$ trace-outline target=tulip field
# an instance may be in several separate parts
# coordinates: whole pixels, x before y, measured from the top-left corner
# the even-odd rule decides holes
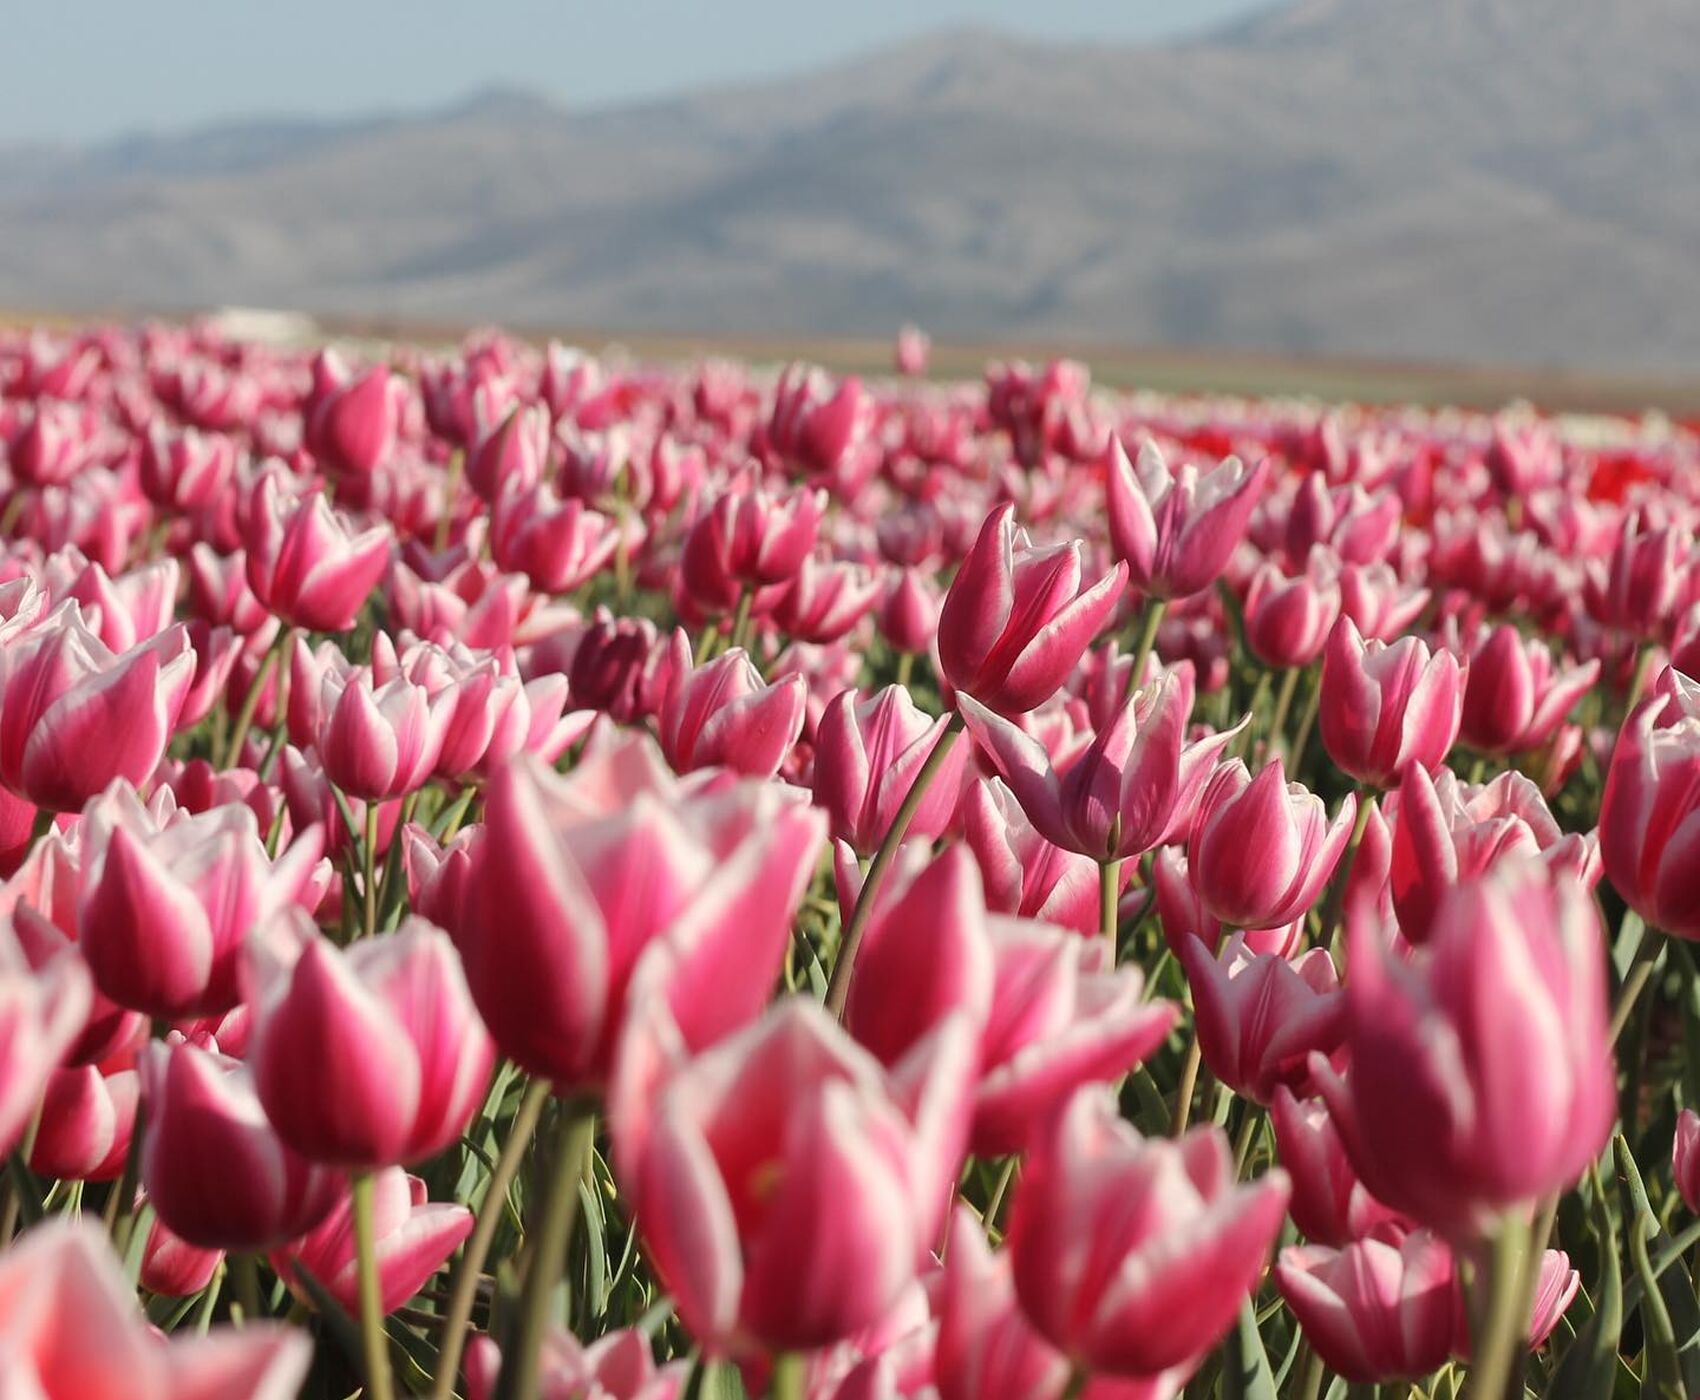
[[[1585,418],[1104,392],[1079,363],[994,363],[975,381],[929,380],[925,337],[905,332],[888,378],[726,361],[651,366],[482,333],[453,348],[291,351],[231,341],[209,326],[0,332],[0,1395],[43,1400],[449,1400],[1456,1400],[1687,1400],[1700,1384],[1700,498],[1700,436],[1657,417]]]

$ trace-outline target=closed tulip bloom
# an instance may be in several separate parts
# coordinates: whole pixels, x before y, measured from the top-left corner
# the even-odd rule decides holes
[[[1325,1103],[1319,1098],[1300,1100],[1284,1087],[1277,1087],[1270,1106],[1278,1159],[1292,1181],[1290,1212],[1294,1224],[1311,1243],[1339,1248],[1371,1234],[1388,1237],[1406,1232],[1413,1223],[1372,1196],[1359,1180]]]
[[[936,584],[918,568],[904,567],[894,571],[879,608],[878,621],[880,633],[892,648],[901,654],[920,655],[928,652],[937,634],[942,600]]]
[[[213,1051],[177,1040],[145,1046],[141,1060],[145,1111],[140,1175],[142,1184],[161,1221],[178,1237],[201,1248],[251,1251],[267,1248],[311,1229],[335,1204],[340,1183],[336,1174],[305,1159],[284,1144],[262,1110],[248,1067]]]
[[[1338,1250],[1320,1245],[1284,1248],[1274,1269],[1276,1284],[1311,1346],[1334,1372],[1351,1382],[1364,1384],[1425,1377],[1447,1362],[1453,1350],[1463,1298],[1451,1249],[1429,1231],[1416,1231],[1394,1244],[1375,1237],[1357,1240]]]
[[[830,643],[844,637],[874,606],[882,594],[880,578],[871,570],[853,563],[826,563],[811,557],[804,560],[797,573],[777,599],[772,613],[775,622],[788,636],[811,643]]]
[[[426,689],[401,674],[374,688],[371,672],[361,669],[337,693],[335,678],[327,677],[318,745],[326,776],[344,793],[372,802],[404,796],[427,783],[441,753],[455,697],[445,691],[433,697]]]
[[[161,829],[146,816],[132,794],[119,789],[109,810],[114,816],[89,818],[84,857],[84,884],[78,919],[81,944],[99,990],[118,1004],[164,1019],[222,1013],[241,1001],[239,970],[243,943],[251,927],[303,898],[312,882],[329,874],[319,866],[323,828],[308,826],[274,862],[267,853],[255,816],[246,805],[224,805],[200,815],[179,815]]]
[[[1007,1244],[1022,1310],[1038,1330],[1076,1365],[1120,1376],[1149,1377],[1190,1363],[1217,1345],[1259,1279],[1285,1212],[1289,1186],[1278,1169],[1247,1185],[1236,1184],[1227,1137],[1214,1125],[1194,1129],[1178,1141],[1146,1139],[1119,1117],[1109,1089],[1078,1090],[1033,1144],[1013,1204]]]
[[[225,1259],[225,1251],[217,1249],[204,1249],[184,1241],[161,1222],[156,1215],[151,1219],[138,1278],[141,1287],[152,1293],[170,1297],[188,1297],[199,1293],[209,1285]],[[138,1200],[138,1208],[146,1201],[144,1196]]]
[[[1461,715],[1460,738],[1471,747],[1490,754],[1505,754],[1538,748],[1550,738],[1584,693],[1593,687],[1601,671],[1598,659],[1558,672],[1544,639],[1525,639],[1513,624],[1505,623],[1494,628],[1471,655]]]
[[[1120,709],[1111,724],[1069,758],[1055,765],[1040,742],[964,693],[958,702],[963,718],[1040,833],[1055,844],[1105,862],[1138,854],[1161,842],[1175,824],[1177,813],[1194,805],[1219,752],[1233,739],[1229,731],[1187,747],[1183,745],[1186,717],[1183,697],[1172,676],[1166,673],[1157,686],[1137,692]]]
[[[174,432],[158,422],[142,440],[138,463],[140,488],[155,505],[189,513],[210,504],[216,496],[228,488],[236,470],[237,452],[236,440],[222,433],[202,433],[191,427]]]
[[[1545,1342],[1557,1325],[1580,1289],[1580,1274],[1571,1266],[1568,1254],[1558,1250],[1545,1250],[1535,1281],[1535,1292],[1526,1339],[1530,1350],[1538,1348]],[[1459,1339],[1464,1343],[1455,1354],[1468,1352],[1468,1338],[1465,1334]]]
[[[986,926],[993,953],[992,1003],[980,1039],[980,1074],[975,1097],[971,1149],[983,1157],[1024,1151],[1054,1107],[1079,1085],[1118,1079],[1156,1050],[1171,1030],[1178,1010],[1171,1002],[1146,1000],[1143,973],[1135,966],[1108,967],[1108,950],[1102,939],[1087,939],[1037,922],[993,917]]]
[[[893,684],[865,701],[854,690],[843,692],[828,704],[816,732],[813,787],[815,802],[829,813],[832,837],[847,842],[859,856],[871,857],[890,827],[917,774],[942,737],[947,721],[921,712],[905,688]],[[953,818],[959,798],[967,749],[958,745],[944,759],[910,825],[909,839],[930,840],[942,835]]]
[[[1348,617],[1342,617],[1329,637],[1321,675],[1320,732],[1330,758],[1351,777],[1374,787],[1386,787],[1409,762],[1432,770],[1442,762],[1457,736],[1461,715],[1465,669],[1448,649],[1433,652],[1416,637],[1406,637],[1389,646],[1373,640],[1366,643]]]
[[[1179,956],[1193,993],[1198,1041],[1206,1065],[1224,1085],[1254,1102],[1267,1106],[1280,1086],[1303,1092],[1310,1081],[1308,1058],[1313,1052],[1328,1056],[1336,1050],[1344,1034],[1345,1004],[1332,959],[1327,949],[1313,948],[1291,961],[1276,954],[1253,954],[1242,934],[1234,934],[1214,957],[1197,938],[1182,946]]]
[[[1691,1109],[1684,1108],[1678,1117],[1673,1148],[1673,1179],[1684,1203],[1691,1213],[1700,1213],[1700,1117]]]
[[[770,994],[790,937],[791,919],[815,866],[824,837],[824,816],[771,786],[739,782],[687,789],[655,764],[649,741],[640,739],[562,779],[529,757],[518,757],[492,775],[484,833],[474,849],[461,928],[455,930],[474,998],[505,1055],[568,1088],[598,1088],[605,1082],[623,1016],[626,991],[639,957],[650,943],[666,942],[691,969],[692,985],[678,988],[674,1011],[688,1043],[699,1045],[755,1016]],[[648,755],[640,781],[608,788],[616,764]]]
[[[1123,563],[1089,587],[1083,588],[1084,550],[1079,542],[1042,548],[1033,546],[1014,524],[1012,506],[1005,504],[988,516],[945,598],[939,618],[938,655],[943,677],[955,691],[969,694],[986,707],[1008,717],[1026,713],[1050,698],[1071,673],[1114,609],[1126,585],[1127,569]]]
[[[1539,857],[1552,869],[1569,873],[1591,888],[1600,875],[1594,837],[1562,834],[1536,787],[1518,772],[1504,772],[1482,788],[1469,790],[1444,766],[1433,778],[1421,765],[1411,764],[1402,777],[1393,816],[1388,888],[1403,937],[1413,945],[1428,941],[1437,910],[1448,891],[1462,879],[1474,878],[1506,860]]]
[[[62,1063],[84,1030],[92,1003],[92,985],[83,962],[73,946],[68,943],[33,968],[9,926],[0,923],[0,1042],[7,1050],[0,1058],[0,1147],[9,1152],[26,1132],[53,1072]]]
[[[1288,783],[1281,760],[1276,757],[1253,779],[1239,759],[1218,769],[1204,790],[1187,854],[1192,880],[1206,908],[1225,924],[1242,929],[1274,929],[1300,918],[1315,902],[1340,861],[1356,817],[1356,797],[1349,794],[1330,825],[1322,800],[1298,782]]]
[[[312,1340],[304,1331],[278,1323],[252,1322],[240,1330],[220,1326],[201,1336],[186,1329],[167,1340],[150,1324],[98,1223],[56,1217],[29,1231],[0,1257],[0,1350],[7,1393],[36,1400],[231,1400],[286,1400],[298,1394],[313,1357]]]
[[[131,1144],[139,1095],[139,1074],[131,1067],[114,1067],[109,1074],[92,1065],[57,1070],[49,1077],[39,1110],[39,1119],[27,1163],[33,1172],[49,1179],[112,1181],[122,1175]]]
[[[1267,665],[1284,668],[1309,665],[1317,659],[1340,612],[1341,603],[1336,564],[1324,551],[1312,550],[1304,573],[1287,578],[1274,563],[1265,562],[1252,577],[1244,602],[1245,643],[1253,655]]]
[[[77,811],[117,776],[142,784],[156,767],[175,728],[195,673],[196,658],[184,627],[177,625],[121,654],[114,654],[86,626],[76,603],[67,603],[43,624],[13,641],[0,657],[5,696],[0,703],[0,780],[17,795],[51,811]]]
[[[1409,628],[1422,613],[1431,596],[1427,588],[1412,589],[1403,582],[1387,563],[1347,564],[1340,570],[1341,611],[1365,638],[1389,641]]]
[[[399,425],[399,382],[392,384],[388,367],[378,364],[356,378],[332,351],[326,351],[315,366],[315,396],[307,411],[306,436],[312,449],[331,469],[369,477],[393,452]]]
[[[636,1169],[634,1203],[647,1249],[692,1334],[708,1347],[735,1355],[817,1348],[843,1339],[885,1317],[935,1239],[960,1159],[972,1054],[966,1025],[946,1025],[927,1048],[908,1057],[901,1073],[889,1075],[814,1003],[791,998],[751,1027],[691,1061],[663,1086],[652,1107],[647,1142]]]
[[[373,1240],[382,1312],[387,1315],[407,1303],[450,1257],[473,1228],[473,1213],[463,1205],[429,1203],[424,1182],[393,1166],[375,1174],[372,1189]],[[356,1249],[351,1195],[345,1189],[338,1203],[320,1223],[300,1237],[270,1251],[267,1261],[293,1291],[311,1301],[297,1274],[296,1265],[304,1268],[352,1315],[359,1311]]]
[[[555,594],[573,592],[596,574],[612,558],[619,543],[619,530],[612,521],[575,498],[562,499],[551,486],[540,484],[527,491],[511,491],[501,497],[492,509],[490,539],[493,560],[504,571],[522,574],[541,592]]]
[[[290,625],[313,631],[338,632],[349,631],[389,563],[391,532],[380,526],[356,534],[343,516],[328,505],[323,495],[315,491],[300,499],[285,498],[276,473],[268,472],[259,479],[249,500],[244,527],[246,579],[260,603]]]
[[[1207,909],[1192,880],[1184,851],[1180,847],[1166,846],[1157,851],[1152,868],[1152,883],[1158,917],[1166,944],[1177,956],[1190,941],[1198,940],[1214,955],[1219,951],[1226,930],[1222,922]],[[1242,930],[1245,947],[1253,954],[1274,954],[1285,958],[1293,956],[1303,945],[1306,935],[1302,916],[1288,924],[1269,929]]]
[[[367,939],[344,951],[316,932],[305,915],[297,910],[287,937],[253,944],[256,986],[255,1017],[249,1053],[259,1097],[281,1138],[313,1160],[358,1169],[424,1160],[456,1141],[482,1102],[494,1056],[493,1044],[474,1010],[458,955],[444,932],[413,916],[396,933]],[[287,961],[291,940],[300,940],[294,966],[267,965],[273,956]]]
[[[712,766],[723,766],[750,777],[770,777],[779,771],[803,730],[808,685],[800,675],[788,676],[770,685],[764,681],[744,650],[736,648],[677,678],[662,712],[658,735],[669,763],[680,773]]]
[[[1675,711],[1668,718],[1662,714],[1667,700],[1657,695],[1642,703],[1625,722],[1614,746],[1601,802],[1599,820],[1600,851],[1607,878],[1629,906],[1651,926],[1676,937],[1700,940],[1700,715]]]
[[[163,632],[172,622],[178,591],[179,567],[175,559],[166,559],[128,570],[114,578],[96,562],[86,562],[67,588],[53,592],[56,598],[74,600],[82,607],[84,618],[110,650],[119,654]]]
[[[648,1338],[634,1327],[610,1333],[587,1345],[561,1324],[553,1324],[543,1337],[540,1362],[540,1396],[545,1400],[678,1400],[684,1393],[692,1366],[682,1360],[657,1368]],[[500,1348],[493,1337],[482,1333],[468,1343],[465,1367],[468,1400],[494,1400],[502,1361]]]
[[[1039,920],[1081,933],[1096,933],[1100,927],[1099,866],[1095,860],[1051,843],[1038,833],[1003,780],[994,778],[969,784],[961,804],[964,841],[980,866],[987,907],[993,911]]]
[[[1189,597],[1213,585],[1246,532],[1251,513],[1261,496],[1268,464],[1249,469],[1232,456],[1204,475],[1190,464],[1172,472],[1158,447],[1148,439],[1140,448],[1136,463],[1129,460],[1119,440],[1112,435],[1107,467],[1109,530],[1116,555],[1127,563],[1133,587],[1150,596],[1164,599]]]
[[[1385,1203],[1452,1237],[1468,1239],[1500,1213],[1568,1188],[1602,1149],[1616,1116],[1616,1085],[1606,1030],[1607,1014],[1599,921],[1593,902],[1576,882],[1533,861],[1506,865],[1457,887],[1441,906],[1429,945],[1409,964],[1391,960],[1375,946],[1376,934],[1361,925],[1352,925],[1346,1047],[1349,1070],[1344,1080],[1319,1057],[1312,1063],[1335,1122],[1364,1184]]]
[[[1589,560],[1584,569],[1583,598],[1590,615],[1602,625],[1620,629],[1636,637],[1649,638],[1657,635],[1678,609],[1685,572],[1693,549],[1692,537],[1674,525],[1650,530],[1638,514],[1628,517],[1608,560]]]
[[[833,471],[866,433],[873,419],[874,404],[857,377],[850,374],[835,387],[823,372],[792,364],[783,371],[775,390],[774,406],[767,425],[768,437],[775,449],[805,472],[824,473]]]
[[[486,503],[494,504],[509,492],[526,493],[541,480],[548,457],[550,429],[548,410],[543,405],[514,405],[494,427],[480,423],[477,437],[465,452],[464,473],[468,485]]]
[[[62,955],[75,948],[77,891],[21,890],[15,887],[31,879],[38,859],[34,856],[22,869],[12,892],[33,901],[37,899],[70,927],[69,934],[29,903],[20,903],[10,911],[10,926],[28,968],[45,973]],[[94,987],[87,1003],[87,1011],[80,1031],[63,1054],[64,1065],[98,1064],[132,1046],[146,1024],[143,1015],[119,1006]],[[80,882],[80,872],[73,871],[61,881],[73,885]],[[37,845],[37,853],[58,841],[52,838]],[[72,857],[64,855],[61,871],[71,864]],[[87,966],[86,959],[73,954],[73,959]]]

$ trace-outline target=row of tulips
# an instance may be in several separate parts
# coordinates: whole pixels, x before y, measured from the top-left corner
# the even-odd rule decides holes
[[[365,365],[229,342],[201,327],[0,336],[0,1391],[56,1399],[430,1395],[478,1400],[1102,1400],[1685,1396],[1700,1392],[1700,1300],[1686,1256],[1700,1234],[1700,740],[1700,439],[1667,424],[1106,394],[1074,363],[990,365],[981,385],[927,382],[925,337],[906,331],[889,381],[728,364],[649,368],[481,334],[450,354],[399,348]]]

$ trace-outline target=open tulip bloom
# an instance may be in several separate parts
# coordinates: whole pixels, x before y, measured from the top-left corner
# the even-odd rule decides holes
[[[1273,1400],[1395,1384],[1427,1399],[1699,1395],[1700,1089],[1700,676],[1700,434],[1685,425],[1110,393],[1077,361],[994,363],[977,382],[929,381],[924,333],[903,331],[892,381],[718,361],[661,367],[482,332],[457,349],[396,347],[385,360],[229,342],[207,328],[0,330],[0,1247],[0,1395],[59,1400],[291,1400],[301,1394],[487,1400]]]

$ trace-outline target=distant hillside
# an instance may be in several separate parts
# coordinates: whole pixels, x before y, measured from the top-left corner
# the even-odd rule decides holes
[[[1154,47],[1054,47],[981,32],[953,32],[797,78],[611,110],[572,112],[524,94],[497,92],[442,112],[349,122],[255,121],[80,150],[0,147],[0,303],[37,307],[185,307],[232,301],[394,317],[703,332],[882,336],[912,318],[942,334],[1671,370],[1700,366],[1700,5],[1668,0],[1300,0],[1198,41]]]

